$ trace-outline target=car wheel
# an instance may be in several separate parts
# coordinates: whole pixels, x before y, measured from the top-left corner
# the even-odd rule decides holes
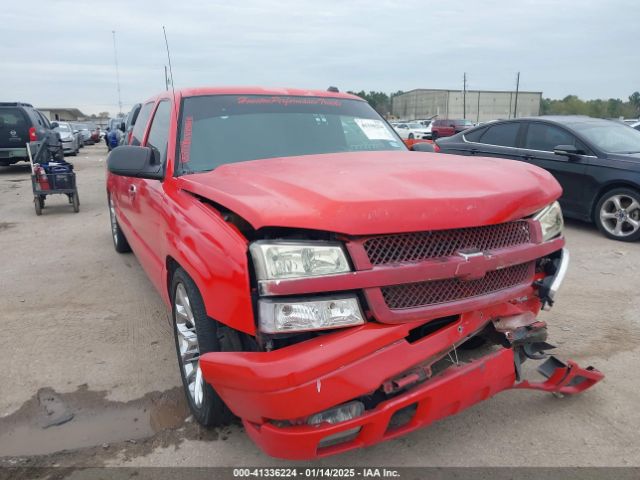
[[[408,139],[413,139],[415,138],[413,133],[411,133],[408,135]]]
[[[79,197],[77,193],[77,192],[73,194],[72,199],[72,203],[74,212],[77,213],[79,212],[79,205],[80,205],[79,201]]]
[[[433,141],[434,140],[438,138],[438,136],[437,132],[432,131],[431,133],[431,137]]]
[[[598,202],[594,214],[594,221],[602,233],[609,238],[622,241],[635,241],[640,239],[640,192],[629,188],[617,188],[605,193]]]
[[[237,351],[243,350],[241,343],[234,331],[207,316],[201,294],[192,279],[179,267],[174,273],[172,279],[172,309],[176,350],[183,386],[190,410],[197,422],[206,427],[225,425],[233,421],[234,416],[215,391],[204,379],[199,363],[200,356],[206,352]]]
[[[109,209],[110,221],[112,237],[114,245],[115,250],[119,253],[124,253],[132,251],[127,240],[118,223],[115,212],[115,207],[112,199],[110,194],[108,198],[109,204]],[[78,206],[79,204],[79,198],[78,200]]]

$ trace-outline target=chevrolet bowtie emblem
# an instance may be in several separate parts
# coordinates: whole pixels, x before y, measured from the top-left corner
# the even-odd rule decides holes
[[[466,281],[481,279],[485,276],[488,270],[488,263],[486,260],[484,252],[477,249],[461,249],[455,253],[466,261],[459,263],[456,270],[455,277],[461,280]]]

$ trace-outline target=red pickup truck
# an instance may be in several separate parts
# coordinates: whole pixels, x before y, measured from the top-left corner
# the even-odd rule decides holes
[[[113,240],[117,252],[133,251],[172,313],[178,361],[189,406],[196,420],[206,426],[220,425],[240,417],[249,436],[271,456],[308,460],[391,439],[458,412],[507,388],[531,388],[568,394],[583,391],[603,378],[600,372],[549,356],[546,325],[535,317],[541,308],[552,306],[568,265],[561,210],[556,201],[562,190],[550,174],[534,166],[513,161],[461,157],[409,151],[391,127],[361,98],[335,92],[249,88],[202,88],[163,93],[143,104],[133,134],[139,145],[116,147],[108,157],[107,190]],[[547,379],[536,383],[523,379],[521,365],[527,359],[542,360],[539,370]]]

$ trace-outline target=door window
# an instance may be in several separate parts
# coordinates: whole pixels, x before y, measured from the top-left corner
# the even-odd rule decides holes
[[[137,146],[141,145],[146,126],[151,115],[154,104],[153,102],[149,102],[142,107],[139,114],[132,132],[131,145]]]
[[[517,135],[521,124],[518,122],[513,122],[511,123],[506,123],[494,125],[488,128],[488,130],[481,136],[479,141],[482,143],[491,145],[511,147],[515,147],[517,143]]]
[[[552,152],[557,145],[576,145],[576,137],[560,128],[551,125],[535,122],[529,124],[525,140],[524,148],[529,149]]]
[[[162,164],[166,161],[166,157],[169,131],[170,121],[171,103],[167,100],[160,102],[157,108],[151,124],[147,142],[147,146],[153,150],[154,156],[154,162]]]

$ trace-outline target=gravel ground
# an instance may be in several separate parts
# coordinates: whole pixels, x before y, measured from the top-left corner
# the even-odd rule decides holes
[[[167,311],[133,255],[117,255],[112,248],[104,187],[105,145],[87,146],[73,162],[76,167],[81,204],[79,213],[74,213],[64,197],[50,198],[42,216],[36,217],[33,206],[28,166],[0,167],[0,314],[3,330],[0,357],[0,455],[0,465],[60,465],[203,466],[286,465],[261,453],[238,426],[205,432],[187,418]],[[640,354],[640,314],[636,303],[640,282],[640,243],[628,244],[606,240],[592,226],[569,221],[566,234],[573,262],[555,308],[541,317],[549,323],[550,341],[559,346],[558,355],[596,366],[607,375],[604,381],[581,396],[560,399],[532,391],[507,391],[460,414],[403,438],[320,461],[325,465],[464,466],[571,466],[582,465],[615,466],[640,465],[640,411],[637,407]]]

